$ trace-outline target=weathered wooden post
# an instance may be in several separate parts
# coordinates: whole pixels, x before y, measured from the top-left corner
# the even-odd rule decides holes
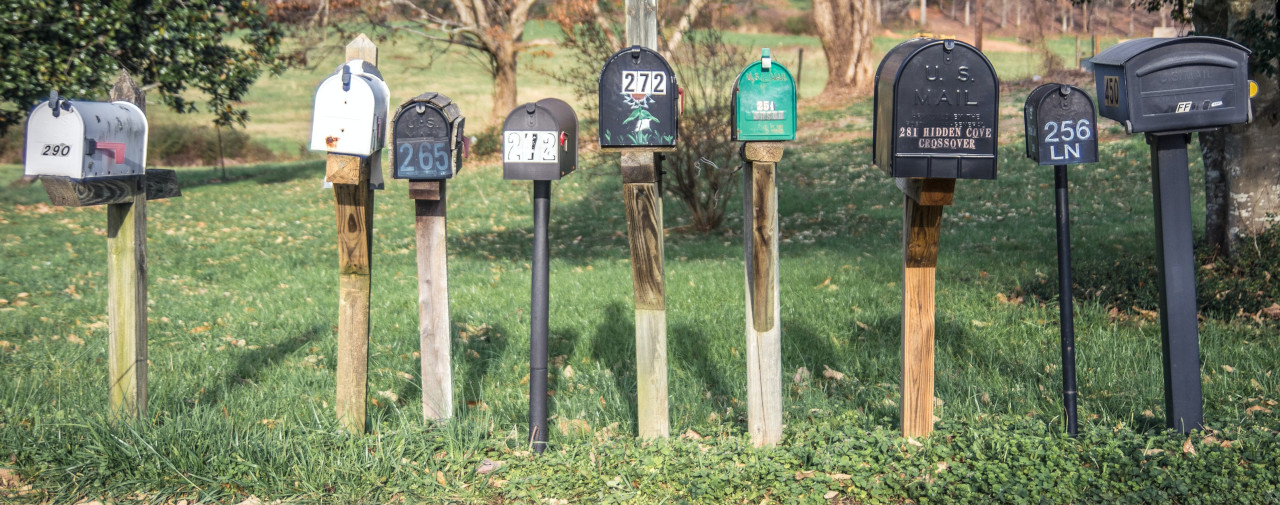
[[[139,419],[145,417],[147,402],[147,305],[146,200],[181,196],[174,170],[146,169],[148,124],[144,113],[146,96],[123,70],[110,92],[110,103],[67,100],[52,92],[50,99],[33,108],[27,122],[25,136],[25,175],[40,177],[52,204],[62,206],[107,205],[108,344],[108,372],[109,416],[114,419]]]
[[[956,178],[994,179],[996,175],[996,151],[998,136],[998,80],[992,66],[980,51],[961,41],[918,38],[900,44],[887,53],[875,75],[874,162],[892,178],[904,193],[904,248],[901,423],[904,437],[928,436],[933,428],[934,383],[935,275],[943,207],[952,204]]]
[[[659,193],[661,174],[655,162],[656,153],[674,151],[678,135],[679,88],[670,65],[654,49],[657,45],[657,0],[627,0],[625,4],[627,48],[618,51],[605,64],[599,80],[600,144],[604,150],[620,152],[634,288],[637,367],[637,415],[639,435],[644,438],[666,438],[669,433],[665,290],[663,251],[662,199]]]
[[[451,417],[453,406],[450,351],[450,332],[446,232],[447,196],[445,183],[461,169],[463,157],[468,154],[469,142],[463,133],[465,120],[458,106],[447,96],[433,92],[427,92],[402,104],[394,115],[392,166],[394,178],[409,180],[409,193],[415,204],[420,323],[419,327],[423,413],[425,420],[444,419]]]
[[[547,228],[549,218],[551,181],[560,179],[576,169],[577,153],[577,115],[566,102],[552,97],[517,107],[506,118],[503,129],[503,174],[505,180],[533,180],[534,240],[532,253],[530,347],[530,443],[534,452],[544,452],[548,440],[547,407],[549,308],[549,254]]]
[[[1026,156],[1041,165],[1053,165],[1055,180],[1055,210],[1057,229],[1061,349],[1063,372],[1063,390],[1065,419],[1068,433],[1074,437],[1077,433],[1077,401],[1072,292],[1072,278],[1070,266],[1070,224],[1068,198],[1067,165],[1098,162],[1095,108],[1092,100],[1084,91],[1069,85],[1051,83],[1040,86],[1031,92],[1024,107]]]
[[[351,432],[363,433],[366,428],[367,359],[370,329],[369,318],[374,199],[370,178],[380,179],[380,154],[384,144],[389,106],[389,90],[376,68],[377,48],[363,33],[346,46],[347,61],[320,85],[316,93],[311,138],[311,150],[327,151],[325,181],[334,185],[339,263],[339,309],[335,408],[340,423]]]
[[[1198,339],[1198,325],[1187,149],[1190,133],[1252,121],[1251,98],[1257,88],[1248,78],[1249,49],[1233,42],[1212,37],[1140,38],[1112,46],[1091,59],[1097,90],[1100,114],[1124,125],[1127,133],[1144,132],[1151,147],[1153,192],[1160,287],[1160,312],[1167,426],[1184,434],[1203,427],[1203,405]]]
[[[746,333],[748,428],[755,446],[773,446],[782,439],[782,411],[781,336],[778,255],[779,234],[777,205],[776,166],[782,157],[784,141],[794,140],[796,128],[796,86],[788,70],[782,65],[771,60],[769,48],[763,48],[760,61],[749,64],[739,75],[733,89],[733,139],[742,142],[742,155],[748,170],[743,175],[743,198],[746,304]]]

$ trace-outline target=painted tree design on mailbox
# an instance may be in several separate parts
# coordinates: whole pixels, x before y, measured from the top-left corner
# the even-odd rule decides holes
[[[606,63],[599,78],[600,144],[604,147],[674,147],[678,134],[678,111],[680,91],[672,68],[662,56],[648,48],[633,46],[615,53]]]

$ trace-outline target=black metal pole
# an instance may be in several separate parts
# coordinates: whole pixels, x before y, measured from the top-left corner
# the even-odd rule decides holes
[[[1055,181],[1057,236],[1058,251],[1059,297],[1064,406],[1068,433],[1072,436],[1077,436],[1077,393],[1076,386],[1072,286],[1070,251],[1070,227],[1067,172],[1067,165],[1054,165]]]
[[[1198,342],[1198,328],[1187,147],[1189,134],[1147,135],[1147,140],[1152,149],[1152,175],[1160,291],[1160,309],[1167,426],[1184,433],[1203,428],[1203,411]]]
[[[533,184],[534,210],[534,235],[531,292],[531,325],[529,390],[530,394],[530,442],[534,452],[540,453],[545,450],[548,438],[547,429],[547,403],[548,321],[549,303],[547,226],[550,203],[550,181],[536,179]]]

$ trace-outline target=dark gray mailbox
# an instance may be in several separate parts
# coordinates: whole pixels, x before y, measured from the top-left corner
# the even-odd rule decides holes
[[[1230,41],[1218,38],[1197,36],[1177,38],[1143,38],[1120,43],[1101,52],[1091,60],[1096,82],[1100,114],[1121,123],[1129,133],[1195,131],[1248,122],[1252,119],[1250,108],[1250,83],[1248,77],[1249,49]]]
[[[577,158],[577,116],[571,106],[559,99],[549,98],[519,106],[510,113],[504,123],[503,134],[503,175],[506,180],[557,180],[575,170]]]
[[[395,113],[393,130],[393,177],[399,179],[428,180],[441,180],[450,178],[461,169],[463,154],[467,147],[463,133],[465,120],[457,104],[451,102],[450,98],[439,93],[427,92],[402,104]]]
[[[892,177],[991,179],[996,178],[996,151],[998,135],[998,79],[992,65],[982,53],[972,46],[961,41],[918,38],[901,43],[886,54],[875,75],[873,156],[876,164]]]
[[[1080,88],[1063,84],[1046,84],[1037,88],[1028,96],[1024,109],[1026,153],[1028,158],[1036,161],[1041,165],[1064,165],[1098,162],[1095,108],[1091,98]]]
[[[680,93],[673,70],[666,60],[655,51],[641,46],[633,46],[621,50],[610,57],[603,68],[598,82],[599,104],[599,136],[601,147],[608,148],[649,147],[674,147],[678,136],[678,120]]]

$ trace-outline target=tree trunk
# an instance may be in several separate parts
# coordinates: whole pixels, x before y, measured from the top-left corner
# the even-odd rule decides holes
[[[926,0],[920,0],[920,25],[923,26],[927,23],[927,9]]]
[[[494,86],[493,90],[491,116],[496,122],[495,124],[501,125],[503,119],[517,106],[517,55],[513,41],[505,43],[499,42],[494,45],[494,52],[492,56],[494,64],[493,71]]]
[[[1000,28],[1002,29],[1006,28],[1007,22],[1008,0],[1001,0],[1001,13]]]
[[[872,60],[872,39],[871,28],[874,21],[874,0],[813,0],[813,17],[828,65],[828,79],[822,95],[830,97],[848,94],[866,94],[870,92],[876,64]]]
[[[1255,66],[1250,77],[1259,84],[1259,93],[1252,101],[1253,124],[1239,125],[1200,134],[1205,172],[1206,211],[1205,244],[1233,260],[1248,245],[1243,239],[1268,229],[1280,218],[1280,141],[1280,93],[1276,77],[1262,74]],[[1227,37],[1233,35],[1235,22],[1245,19],[1251,10],[1259,15],[1276,14],[1278,7],[1273,0],[1202,0],[1194,4],[1192,18],[1196,32],[1204,35]]]

